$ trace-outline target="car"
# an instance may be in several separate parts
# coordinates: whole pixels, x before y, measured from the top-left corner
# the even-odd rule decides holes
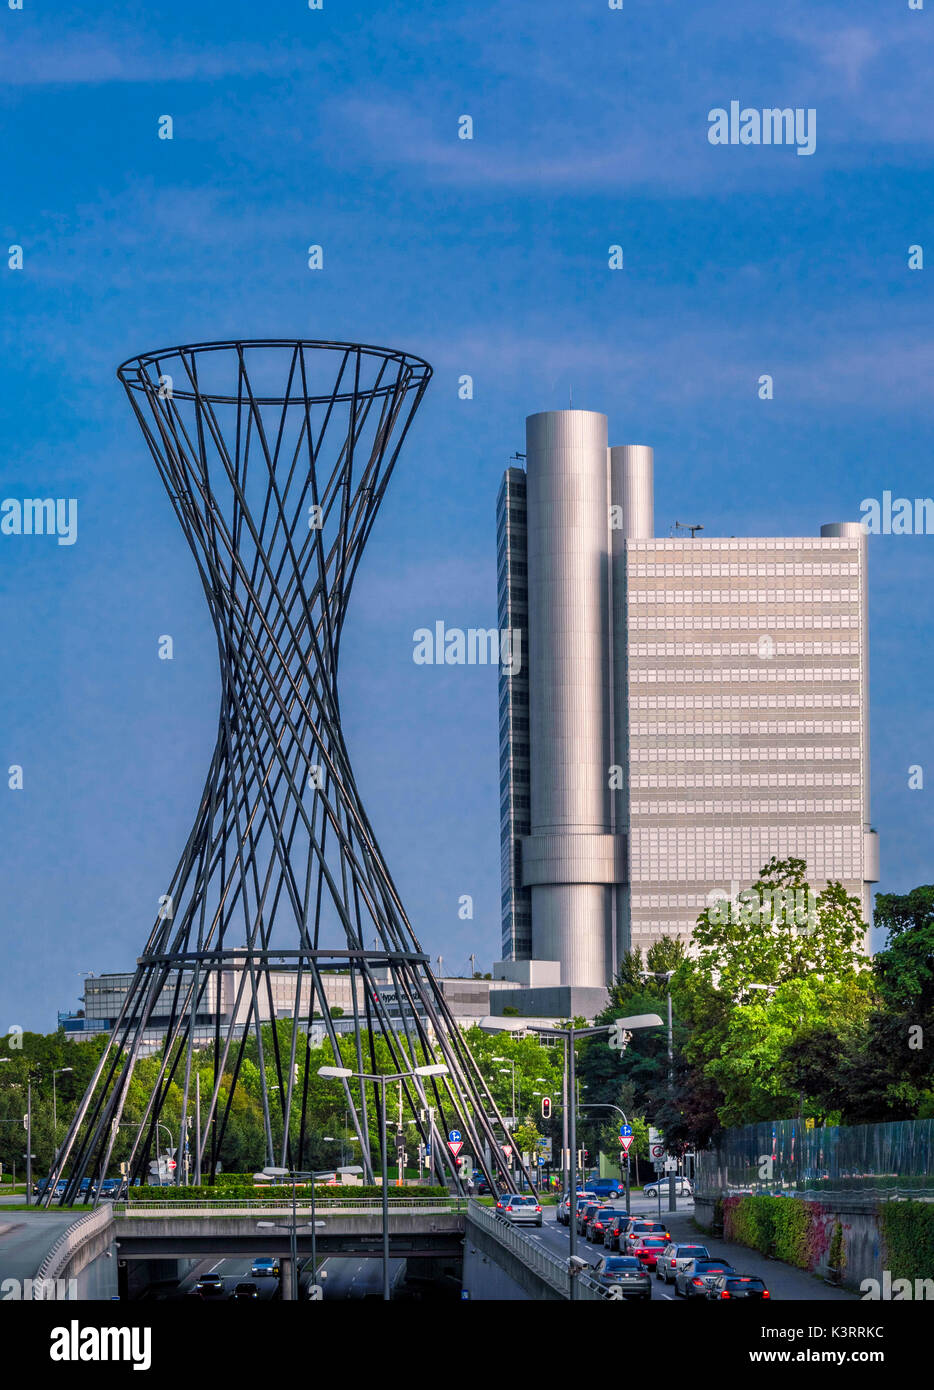
[[[642,1194],[646,1197],[656,1198],[660,1189],[663,1197],[667,1195],[669,1190],[669,1182],[667,1176],[645,1183]],[[676,1175],[675,1182],[675,1197],[693,1197],[693,1188],[690,1180]]]
[[[253,1260],[251,1268],[251,1275],[254,1278],[271,1277],[278,1277],[280,1272],[279,1264],[278,1260],[271,1257],[260,1257]]]
[[[222,1276],[212,1271],[201,1274],[198,1278],[196,1284],[196,1293],[202,1298],[217,1297],[224,1294],[224,1282]]]
[[[588,1189],[593,1192],[595,1197],[609,1200],[618,1196],[624,1190],[619,1179],[605,1178],[598,1178],[588,1183]]]
[[[666,1286],[674,1278],[678,1268],[688,1262],[698,1259],[707,1259],[711,1258],[707,1247],[699,1244],[670,1242],[659,1257],[656,1266],[656,1277],[664,1280]]]
[[[675,1277],[675,1294],[687,1297],[706,1297],[707,1290],[718,1275],[736,1273],[727,1260],[714,1258],[704,1259],[697,1258],[686,1263],[677,1269]]]
[[[628,1226],[631,1218],[627,1213],[623,1212],[612,1217],[607,1224],[604,1234],[604,1245],[607,1250],[623,1252],[620,1245],[620,1238]]]
[[[476,1191],[478,1196],[486,1195],[490,1195],[492,1190],[489,1183],[485,1177],[480,1177],[477,1181]]]
[[[598,1208],[588,1225],[586,1233],[587,1239],[595,1243],[605,1245],[607,1229],[613,1220],[618,1216],[626,1214],[617,1208],[607,1206]]]
[[[520,1194],[503,1195],[496,1204],[496,1211],[502,1216],[517,1224],[531,1224],[541,1227],[543,1223],[543,1216],[542,1207],[536,1196]]]
[[[651,1278],[647,1270],[635,1257],[629,1256],[610,1255],[602,1257],[593,1267],[593,1278],[605,1288],[621,1287],[624,1298],[637,1297],[644,1299],[651,1299]]]
[[[620,1249],[622,1253],[632,1253],[631,1247],[644,1237],[650,1236],[663,1238],[667,1242],[671,1242],[671,1236],[666,1225],[656,1221],[637,1217],[632,1219],[629,1225],[622,1234],[620,1240]]]
[[[578,1205],[577,1212],[577,1226],[578,1234],[582,1236],[585,1235],[587,1225],[596,1210],[597,1210],[604,1204],[597,1199],[593,1199],[592,1201]]]
[[[570,1195],[566,1193],[558,1209],[558,1220],[563,1224],[570,1226]],[[595,1195],[588,1190],[578,1190],[575,1199],[575,1216],[579,1210],[581,1204],[596,1200]]]
[[[734,1271],[717,1276],[712,1282],[706,1293],[707,1300],[721,1301],[741,1298],[759,1300],[770,1299],[771,1295],[762,1278],[755,1276],[738,1274]]]
[[[667,1240],[661,1237],[643,1236],[630,1252],[642,1264],[648,1269],[656,1269],[658,1259],[667,1247]]]
[[[236,1300],[255,1300],[259,1298],[257,1286],[254,1282],[242,1281],[236,1285],[231,1295],[231,1299]]]

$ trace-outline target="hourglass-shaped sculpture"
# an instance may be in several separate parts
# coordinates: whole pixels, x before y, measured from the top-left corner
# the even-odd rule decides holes
[[[399,451],[432,373],[427,363],[405,353],[355,344],[270,340],[209,343],[149,353],[122,364],[118,371],[197,565],[217,637],[222,684],[217,738],[191,834],[167,889],[109,1041],[55,1164],[49,1188],[67,1171],[66,1204],[76,1200],[82,1179],[106,1176],[137,1058],[156,1051],[159,1072],[133,1136],[128,1178],[147,1175],[171,1087],[173,1118],[192,1139],[192,1171],[214,1175],[245,1053],[259,1069],[267,1164],[297,1169],[307,1166],[309,1068],[303,1065],[315,1030],[329,1041],[337,1065],[345,1068],[322,972],[344,976],[357,1073],[397,1072],[426,1142],[452,1125],[460,1128],[490,1180],[512,1186],[502,1155],[504,1124],[408,921],[361,802],[341,730],[337,673],[341,633],[353,580]],[[370,1130],[379,1117],[380,1089],[342,1079],[334,1109],[346,1106],[371,1181]],[[193,1096],[192,1054],[209,1046],[213,1056],[212,1094]],[[430,1078],[414,1075],[415,1067],[435,1064],[448,1070]],[[454,1169],[443,1141],[432,1146]]]

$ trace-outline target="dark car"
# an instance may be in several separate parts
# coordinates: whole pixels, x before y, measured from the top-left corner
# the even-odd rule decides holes
[[[198,1277],[196,1285],[196,1293],[203,1298],[209,1298],[221,1296],[224,1292],[224,1282],[222,1277],[214,1272],[206,1272]]]
[[[577,1224],[578,1234],[583,1235],[585,1234],[587,1226],[593,1215],[603,1204],[601,1201],[590,1201],[578,1207],[577,1214]]]
[[[234,1300],[254,1300],[258,1299],[258,1292],[257,1285],[252,1282],[245,1281],[237,1283],[230,1297]]]
[[[722,1301],[736,1299],[750,1299],[757,1300],[770,1299],[770,1293],[763,1280],[757,1276],[739,1275],[734,1272],[717,1276],[708,1289],[706,1295],[709,1300]]]
[[[587,1227],[586,1236],[589,1241],[599,1244],[606,1244],[606,1236],[607,1230],[612,1221],[621,1214],[618,1208],[606,1206],[597,1209]]]
[[[623,1298],[634,1298],[651,1299],[651,1278],[646,1268],[633,1256],[608,1255],[598,1260],[593,1269],[593,1278],[606,1288],[620,1289]]]
[[[705,1297],[708,1289],[719,1275],[737,1273],[727,1260],[712,1258],[706,1259],[698,1258],[677,1269],[675,1277],[675,1293],[689,1298],[696,1297]]]
[[[614,1216],[609,1221],[604,1233],[604,1245],[607,1250],[621,1252],[620,1241],[621,1236],[628,1226],[630,1218],[625,1212]]]

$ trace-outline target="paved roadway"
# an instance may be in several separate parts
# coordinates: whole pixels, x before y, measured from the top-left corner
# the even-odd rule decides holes
[[[693,1225],[693,1202],[689,1199],[679,1199],[677,1213],[667,1212],[667,1201],[663,1194],[662,1217],[676,1241],[705,1244],[711,1255],[727,1258],[738,1273],[762,1276],[773,1299],[808,1301],[858,1301],[859,1294],[829,1286],[813,1275],[772,1260],[746,1247],[709,1237],[697,1231]],[[568,1258],[569,1228],[557,1223],[557,1206],[544,1207],[545,1223],[541,1229],[521,1226],[522,1232],[561,1258]],[[675,1292],[674,1282],[666,1286],[661,1280],[652,1278],[652,1298],[656,1301],[683,1301]],[[632,1197],[631,1213],[657,1219],[658,1208],[656,1199]],[[604,1252],[602,1245],[592,1244],[580,1235],[577,1246],[578,1256],[594,1264]]]
[[[319,1261],[319,1269],[327,1274],[321,1281],[325,1300],[380,1298],[382,1294],[382,1262],[380,1258],[328,1257]],[[254,1278],[251,1273],[252,1258],[244,1255],[226,1258],[211,1257],[197,1263],[168,1298],[183,1298],[195,1295],[197,1280],[204,1272],[215,1272],[221,1275],[225,1286],[225,1296],[229,1297],[238,1282],[255,1282],[261,1300],[279,1298],[279,1279],[266,1277]],[[301,1297],[305,1299],[312,1280],[310,1262],[306,1261],[300,1272]],[[405,1260],[390,1260],[390,1282],[392,1286],[403,1271]]]

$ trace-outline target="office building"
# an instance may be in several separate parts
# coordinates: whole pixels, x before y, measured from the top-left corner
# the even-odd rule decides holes
[[[665,538],[655,536],[652,450],[645,446],[608,447],[606,416],[584,410],[536,414],[527,419],[526,469],[509,468],[498,501],[500,623],[522,629],[522,679],[500,671],[500,713],[503,961],[493,973],[531,985],[536,1012],[545,999],[537,987],[577,989],[583,1006],[613,977],[622,953],[671,935],[689,943],[697,915],[715,895],[748,886],[771,856],[804,858],[812,886],[838,878],[870,913],[870,884],[878,880],[878,845],[869,817],[866,535],[857,522],[822,525],[818,536],[781,538],[710,538],[701,530]]]

